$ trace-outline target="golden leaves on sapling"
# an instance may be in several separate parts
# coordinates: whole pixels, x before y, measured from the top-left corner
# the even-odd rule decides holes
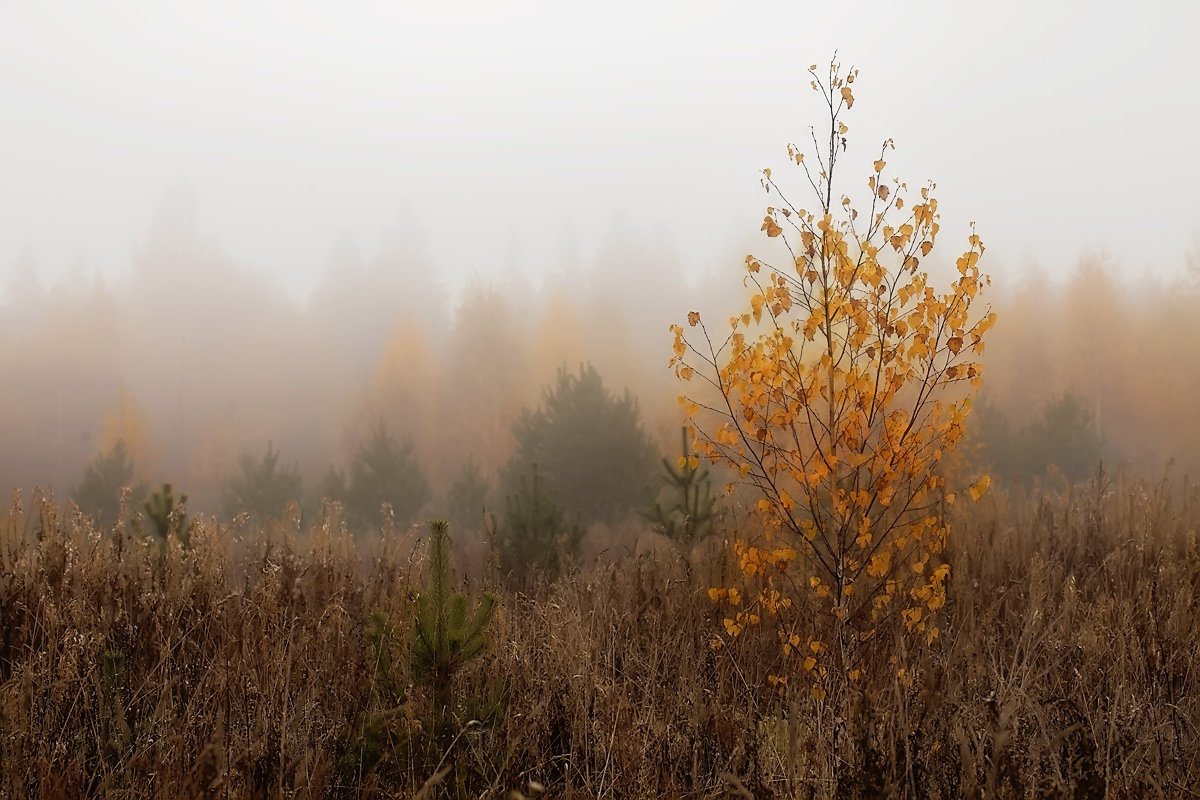
[[[777,269],[750,255],[745,260],[746,281],[754,288],[747,311],[731,318],[729,339],[717,346],[692,311],[687,321],[704,339],[699,351],[676,325],[672,365],[685,381],[701,368],[723,397],[726,413],[682,397],[700,457],[732,466],[741,481],[755,487],[761,532],[752,543],[738,539],[733,549],[748,584],[739,591],[736,612],[725,619],[725,633],[732,637],[768,618],[782,626],[793,601],[780,587],[799,585],[828,607],[834,635],[864,643],[893,614],[911,631],[937,636],[930,614],[944,606],[948,566],[938,562],[949,531],[933,500],[940,496],[953,503],[937,465],[961,438],[970,398],[960,389],[948,393],[949,384],[978,386],[982,366],[970,359],[981,354],[995,314],[972,315],[969,307],[989,280],[977,268],[985,247],[972,229],[965,252],[956,261],[959,277],[946,291],[935,290],[919,263],[933,251],[941,228],[933,184],[920,188],[920,201],[906,206],[904,182],[882,183],[887,140],[869,178],[870,226],[855,227],[858,212],[849,196],[834,191],[834,177],[846,140],[833,138],[814,177],[796,146],[788,145],[788,159],[807,174],[820,209],[814,212],[793,206],[780,194],[760,226],[769,239],[786,239],[780,215],[794,228],[790,268]],[[839,115],[853,106],[854,70],[843,78],[835,62],[827,80],[814,75],[813,87],[827,100],[831,135],[843,138],[849,129]],[[803,671],[824,670],[822,650],[804,657]],[[842,647],[838,669],[853,673],[853,648]],[[728,602],[735,587],[714,588],[713,600]],[[985,477],[966,491],[976,500],[988,485]],[[766,190],[778,194],[770,169],[763,171]],[[797,649],[788,636],[784,655]],[[779,581],[799,572],[799,583]]]

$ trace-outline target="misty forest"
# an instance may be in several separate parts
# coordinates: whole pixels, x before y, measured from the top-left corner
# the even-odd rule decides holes
[[[1113,255],[1081,245],[1074,261],[1025,270],[987,253],[989,223],[942,225],[937,186],[889,164],[905,144],[857,139],[859,71],[836,60],[811,67],[811,124],[757,176],[762,208],[725,251],[693,264],[667,233],[635,216],[613,215],[596,247],[583,247],[571,227],[542,229],[556,255],[551,270],[530,270],[518,248],[495,247],[496,269],[449,280],[417,212],[401,212],[369,242],[347,234],[323,255],[323,273],[306,297],[225,248],[187,181],[163,192],[122,273],[48,272],[33,254],[16,259],[0,299],[0,484],[8,498],[0,526],[0,797],[423,798],[1049,798],[1194,797],[1200,789],[1200,469],[1200,239],[1158,280],[1135,279]]]

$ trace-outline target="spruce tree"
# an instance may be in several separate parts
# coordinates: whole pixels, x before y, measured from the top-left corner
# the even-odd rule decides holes
[[[135,469],[124,440],[117,440],[110,451],[97,457],[87,466],[82,481],[73,493],[73,499],[82,511],[94,516],[98,525],[105,527],[115,524],[118,520],[121,494],[124,488],[132,488],[134,498],[144,497],[148,488],[142,484],[134,485]]]
[[[544,388],[542,400],[537,410],[524,409],[512,426],[517,449],[501,473],[500,490],[509,496],[519,491],[519,484],[534,462],[540,466],[544,481],[567,512],[588,524],[595,522],[615,524],[640,507],[660,453],[643,429],[637,400],[627,390],[620,397],[609,392],[595,368],[585,363],[576,374],[560,368],[555,383]]]
[[[411,522],[428,499],[429,485],[413,453],[411,441],[398,442],[391,436],[382,421],[374,427],[370,439],[361,446],[350,468],[343,499],[346,520],[358,531],[374,528],[378,529],[383,503],[390,504],[397,522],[404,524]]]
[[[667,492],[674,495],[676,501],[665,509],[662,500],[655,499],[653,509],[642,516],[657,525],[660,531],[675,541],[686,544],[712,533],[717,514],[716,509],[717,497],[711,492],[711,482],[708,470],[700,468],[699,459],[689,446],[687,428],[682,428],[681,433],[681,455],[674,465],[666,458],[661,459],[664,470],[663,482]]]
[[[531,465],[530,474],[521,476],[518,490],[506,498],[507,507],[503,526],[493,525],[493,539],[501,568],[517,585],[528,584],[531,577],[539,571],[555,576],[567,565],[563,562],[575,555],[583,535],[582,527],[568,521],[566,511],[557,501],[556,495],[543,479],[536,463]]]
[[[238,473],[227,480],[222,493],[221,508],[223,516],[231,518],[248,511],[259,522],[282,515],[289,502],[301,500],[302,494],[302,481],[296,466],[279,468],[278,464],[280,453],[269,443],[265,454],[258,460],[249,451],[240,456]]]

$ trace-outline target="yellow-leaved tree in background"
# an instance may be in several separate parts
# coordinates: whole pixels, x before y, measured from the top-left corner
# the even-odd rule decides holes
[[[772,199],[761,228],[786,249],[787,260],[777,264],[748,255],[745,281],[753,291],[747,312],[729,319],[729,332],[716,337],[697,312],[688,313],[687,327],[675,324],[673,368],[680,379],[708,381],[682,400],[700,456],[730,466],[755,492],[757,532],[733,543],[745,584],[712,588],[711,597],[728,608],[723,624],[728,637],[770,620],[782,639],[782,664],[769,679],[782,689],[790,676],[809,674],[814,696],[824,699],[827,687],[860,678],[864,647],[888,621],[931,642],[937,634],[931,615],[944,605],[949,566],[940,559],[948,532],[944,505],[954,502],[938,464],[961,438],[973,391],[979,387],[984,337],[995,321],[994,313],[970,314],[972,303],[989,280],[977,267],[984,248],[973,230],[948,287],[936,290],[922,266],[939,235],[938,206],[929,183],[910,203],[905,183],[886,177],[887,140],[866,181],[870,199],[857,208],[834,181],[847,146],[844,114],[853,106],[856,69],[843,73],[835,59],[824,78],[811,66],[812,86],[828,105],[828,137],[814,133],[815,166],[793,145],[788,156],[802,170],[815,197],[811,205],[794,205],[766,169],[762,184]],[[814,606],[825,612],[805,621],[796,608]],[[976,500],[989,483],[983,476],[967,492]]]
[[[133,476],[143,481],[154,471],[159,453],[151,438],[150,425],[147,414],[130,392],[122,384],[119,388],[116,407],[103,417],[98,444],[98,455],[103,456],[113,453],[120,443],[134,468]]]

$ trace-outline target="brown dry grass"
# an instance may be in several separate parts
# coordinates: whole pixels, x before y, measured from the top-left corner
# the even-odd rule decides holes
[[[460,676],[461,729],[447,753],[429,731],[431,704],[426,687],[410,686],[404,672],[412,589],[422,582],[420,549],[408,531],[356,543],[330,520],[302,533],[295,522],[260,530],[200,523],[187,552],[96,529],[86,519],[43,498],[14,502],[0,524],[0,797],[502,797],[511,792],[558,797],[1187,797],[1200,785],[1200,493],[1123,480],[1013,499],[997,493],[959,515],[950,556],[954,571],[942,637],[932,644],[897,635],[870,666],[867,680],[839,714],[801,689],[781,698],[764,679],[779,650],[765,630],[712,649],[719,614],[704,593],[729,568],[717,543],[688,554],[626,556],[524,594],[507,593],[491,629],[493,648]],[[483,713],[465,704],[490,694],[506,698],[501,718],[465,725]],[[395,624],[366,636],[377,608]]]

